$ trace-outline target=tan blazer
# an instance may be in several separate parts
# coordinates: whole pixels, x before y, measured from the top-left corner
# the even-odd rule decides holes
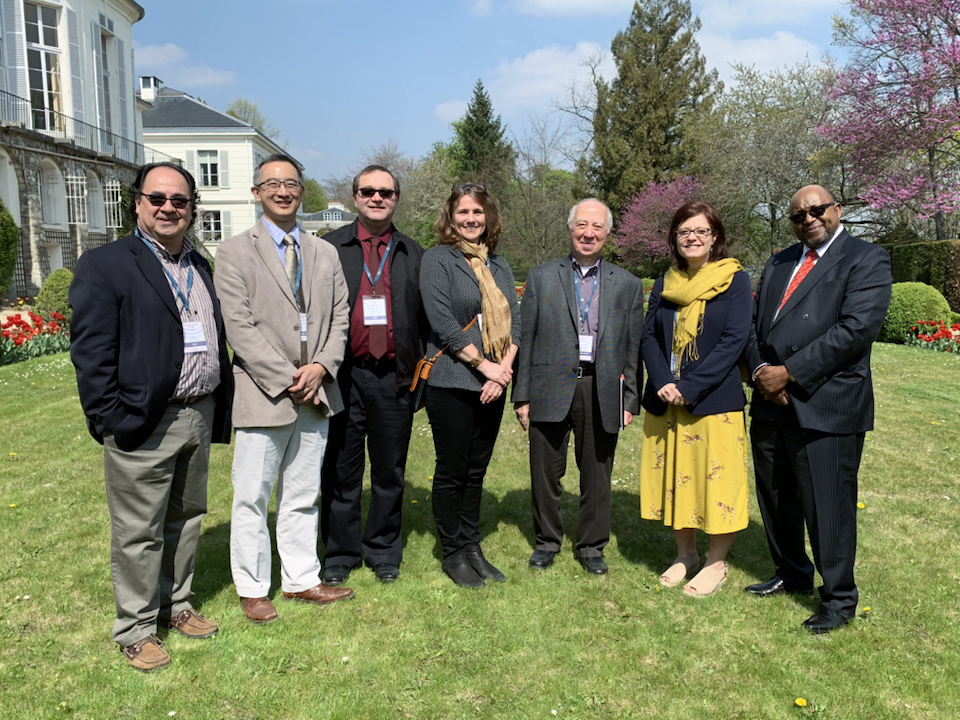
[[[300,337],[299,310],[274,242],[262,220],[252,228],[222,243],[217,250],[214,273],[214,283],[220,300],[228,341],[234,352],[233,369],[235,382],[233,425],[240,428],[282,426],[296,421],[297,409],[287,390],[293,382],[292,376],[300,363]],[[301,250],[302,286],[307,317],[307,361],[321,363],[327,372],[318,394],[321,404],[314,407],[326,417],[340,412],[344,406],[336,376],[344,356],[349,320],[347,287],[337,251],[327,242],[301,230],[300,235]]]

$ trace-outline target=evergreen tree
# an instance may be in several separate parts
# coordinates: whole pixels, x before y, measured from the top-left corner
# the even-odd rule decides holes
[[[455,138],[451,148],[455,176],[462,182],[479,182],[485,184],[499,201],[503,201],[507,186],[514,173],[516,153],[511,145],[504,137],[506,129],[499,116],[494,117],[492,102],[479,79],[464,117],[454,123]]]
[[[600,78],[596,84],[597,102],[593,120],[594,144],[587,175],[597,192],[617,215],[627,200],[654,182],[660,182],[688,172],[695,151],[687,136],[698,115],[712,111],[714,92],[722,88],[715,70],[708,73],[694,35],[700,28],[700,20],[691,16],[690,0],[637,0],[628,27],[615,36],[611,48],[618,74],[609,84]]]
[[[321,211],[327,209],[328,205],[328,201],[324,190],[318,181],[312,178],[304,178],[303,212],[308,213],[312,213]]]

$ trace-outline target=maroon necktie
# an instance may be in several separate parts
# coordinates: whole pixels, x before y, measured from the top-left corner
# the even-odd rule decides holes
[[[782,309],[790,297],[802,281],[814,266],[819,254],[811,248],[806,254],[803,262],[788,286],[778,307],[778,312]]]
[[[369,333],[369,353],[372,358],[379,359],[387,355],[387,325],[373,325],[368,327]],[[381,249],[382,243],[380,237],[371,237],[371,244],[370,261],[368,265],[375,275],[381,259]],[[379,297],[384,297],[385,281],[382,274],[377,280],[377,288],[371,288],[372,294]]]

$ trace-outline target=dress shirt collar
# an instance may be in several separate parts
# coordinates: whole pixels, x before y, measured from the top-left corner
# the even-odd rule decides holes
[[[288,234],[292,235],[295,240],[295,245],[299,250],[300,244],[300,229],[298,224],[288,233],[281,229],[265,217],[262,220],[278,250],[282,249],[284,237]]]

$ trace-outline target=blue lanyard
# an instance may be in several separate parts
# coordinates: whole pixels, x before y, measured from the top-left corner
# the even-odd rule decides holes
[[[575,268],[574,270],[575,289],[581,321],[580,329],[583,331],[587,329],[587,322],[591,305],[597,289],[599,276],[599,267],[593,277],[593,281],[591,293],[587,301],[585,310],[581,295],[581,281]]]
[[[374,278],[365,260],[363,264],[363,269],[371,285],[371,292],[375,294],[375,287],[381,276],[383,271],[392,246],[393,238],[391,234],[391,238],[387,245],[380,262],[376,276]]]
[[[137,234],[140,238],[155,255],[161,263],[161,268],[165,274],[172,286],[183,307],[184,312],[189,313],[189,298],[192,288],[194,279],[193,266],[188,257],[188,270],[186,296],[182,291],[177,281],[169,271],[163,262],[155,247],[144,237],[140,234],[138,229]]]

